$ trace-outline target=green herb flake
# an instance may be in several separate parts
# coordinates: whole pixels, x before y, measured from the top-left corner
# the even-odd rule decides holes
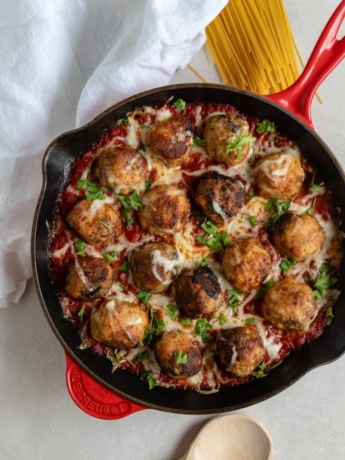
[[[323,298],[327,291],[338,281],[336,278],[332,278],[330,274],[328,272],[329,268],[325,265],[324,264],[320,267],[319,272],[320,272],[317,277],[314,284],[313,289],[313,295],[319,299]]]
[[[198,137],[196,137],[193,141],[193,147],[199,147],[204,148],[206,145],[206,140],[204,139],[202,139]]]
[[[255,318],[253,317],[249,317],[251,318],[246,318],[245,323],[248,324],[254,324],[255,322]]]
[[[249,201],[254,197],[255,193],[252,189],[248,194],[247,197]]]
[[[219,252],[230,246],[230,240],[226,232],[218,232],[217,228],[209,219],[205,218],[203,223],[199,226],[205,231],[205,235],[200,235],[196,236],[196,241],[202,244],[208,245],[212,252]]]
[[[201,336],[203,342],[207,342],[211,340],[212,340],[212,336],[208,333],[208,330],[213,329],[213,326],[204,318],[201,319],[196,322],[195,329],[194,328],[195,333]]]
[[[145,303],[148,303],[152,296],[149,292],[144,290],[140,290],[137,295],[137,298]]]
[[[256,378],[263,378],[267,376],[267,375],[266,371],[265,373],[266,365],[264,362],[258,366],[258,370],[257,371],[253,371],[249,374],[252,376]]]
[[[204,257],[200,262],[200,266],[202,267],[207,266],[208,262],[208,258],[206,257]]]
[[[116,250],[112,251],[111,253],[107,253],[105,249],[104,248],[101,252],[101,254],[105,260],[109,263],[112,263],[116,258],[118,254]]]
[[[266,293],[274,284],[274,280],[272,279],[270,279],[259,288],[255,296],[255,299],[259,299],[264,297]]]
[[[240,159],[244,147],[250,143],[256,141],[256,138],[252,136],[248,135],[243,135],[242,129],[241,132],[233,137],[227,142],[226,151],[226,155],[235,150],[237,150],[237,159]]]
[[[178,349],[174,354],[174,360],[176,364],[186,364],[188,361],[188,355],[187,353],[183,353],[182,350]]]
[[[234,315],[237,315],[238,311],[238,307],[241,302],[239,296],[242,296],[243,294],[242,292],[235,289],[232,289],[227,291],[228,299],[228,304],[231,308]]]
[[[79,240],[74,243],[76,244],[74,244],[77,251],[75,254],[83,257],[84,255],[85,257],[85,251],[86,243],[80,240]]]
[[[221,326],[223,326],[226,322],[226,317],[224,313],[221,313],[218,318],[219,324]]]
[[[257,132],[261,134],[262,133],[267,132],[270,134],[275,134],[276,126],[275,128],[275,123],[270,121],[266,119],[262,120],[264,121],[258,123],[256,128]]]
[[[141,352],[136,355],[136,358],[137,362],[143,362],[148,360],[149,358],[149,356],[148,352]]]
[[[324,182],[316,183],[315,180],[315,175],[313,175],[312,179],[309,186],[317,195],[319,195],[323,194],[325,190],[324,186]]]
[[[117,195],[120,200],[123,207],[122,215],[124,222],[127,227],[131,225],[133,222],[133,220],[131,216],[131,210],[138,210],[138,209],[143,207],[143,205],[141,201],[140,200],[137,190],[134,190],[131,195]]]
[[[176,305],[169,303],[166,307],[169,313],[171,319],[173,320],[177,320],[179,316],[179,309]]]
[[[181,320],[181,325],[185,326],[189,326],[192,325],[192,321],[187,317],[183,317]]]
[[[153,376],[153,371],[143,372],[143,376],[146,380],[148,383],[150,391],[151,390],[157,385],[157,381]]]
[[[98,188],[96,184],[88,179],[82,179],[77,182],[77,186],[78,190],[85,189],[86,195],[86,199],[89,200],[94,200],[98,199],[101,200],[105,200],[106,197],[103,191]]]
[[[279,222],[280,216],[290,208],[291,201],[286,201],[279,203],[279,202],[278,198],[274,197],[272,198],[271,198],[266,202],[264,204],[265,209],[272,215],[269,217],[266,229],[268,232],[272,232],[275,229]]]
[[[163,330],[165,326],[165,325],[164,321],[156,316],[156,310],[150,309],[149,308],[150,318],[150,323],[146,329],[142,341],[148,345],[160,335]]]
[[[128,123],[128,119],[126,118],[121,118],[120,120],[119,118],[116,124],[119,126],[123,125]]]
[[[280,267],[284,275],[294,266],[296,266],[296,261],[293,259],[283,259],[280,263],[279,267]]]
[[[124,262],[124,263],[119,266],[119,271],[125,272],[129,271],[132,265],[131,262],[127,261]]]
[[[80,310],[79,309],[78,315],[77,315],[81,323],[83,323],[83,319],[85,311],[86,305],[84,304]]]
[[[253,215],[254,216],[249,216],[247,219],[252,227],[255,227],[256,226],[258,222],[257,221],[257,216]]]
[[[186,106],[186,102],[184,100],[180,99],[178,99],[173,105],[175,108],[181,111],[183,111],[184,110]]]

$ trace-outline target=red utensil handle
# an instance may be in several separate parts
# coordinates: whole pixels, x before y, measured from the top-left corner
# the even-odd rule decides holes
[[[85,372],[66,354],[66,382],[68,390],[72,399],[80,409],[89,415],[106,420],[116,420],[132,414],[139,411],[147,408],[123,398],[115,393],[109,390],[95,380]]]
[[[322,82],[328,75],[342,60],[345,56],[345,36],[337,40],[337,34],[345,18],[345,0],[343,0],[333,14],[322,32],[302,73],[295,83],[285,90],[275,94],[266,96],[296,115],[313,128],[311,113],[311,106],[313,97],[317,89]]]

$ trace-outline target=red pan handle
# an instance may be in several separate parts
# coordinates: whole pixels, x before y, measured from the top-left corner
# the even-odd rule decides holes
[[[78,407],[91,416],[105,420],[116,420],[127,416],[147,408],[123,398],[115,393],[109,390],[95,380],[78,366],[66,352],[66,384],[71,397]]]
[[[311,55],[302,73],[295,83],[285,90],[278,93],[266,96],[267,98],[277,103],[296,115],[313,128],[311,113],[311,106],[313,97],[317,89],[322,82],[328,75],[342,60],[345,56],[345,36],[338,40],[336,36],[345,17],[345,0],[342,0],[338,7],[329,20],[313,50]]]

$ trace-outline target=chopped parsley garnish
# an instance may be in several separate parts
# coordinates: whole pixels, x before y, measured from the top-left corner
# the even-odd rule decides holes
[[[257,216],[253,215],[254,216],[249,216],[247,219],[252,227],[255,227],[256,226],[258,222],[257,221]]]
[[[312,204],[305,212],[307,214],[312,215],[314,213],[316,201],[316,197],[314,197]]]
[[[146,190],[149,190],[150,189],[152,185],[152,181],[151,179],[147,179],[145,182],[145,186]]]
[[[152,341],[156,339],[161,333],[165,325],[164,321],[156,316],[156,310],[150,309],[149,308],[150,318],[151,318],[150,323],[146,329],[143,339],[143,342],[149,345]]]
[[[241,132],[229,140],[226,147],[226,155],[235,150],[237,150],[237,159],[240,159],[244,147],[251,142],[253,142],[257,139],[255,137],[248,135],[243,135],[242,129]]]
[[[80,310],[79,309],[78,315],[77,315],[81,323],[83,323],[83,318],[85,311],[86,305],[84,304]]]
[[[192,325],[192,321],[187,317],[183,317],[181,320],[181,325],[188,326]]]
[[[178,349],[174,354],[174,360],[176,364],[186,364],[188,361],[188,355],[187,353],[183,353],[182,350]]]
[[[330,307],[325,307],[324,310],[326,318],[330,319],[334,318],[333,310],[332,306],[328,306]]]
[[[246,318],[245,323],[247,324],[251,324],[255,323],[255,318],[253,317],[249,317],[251,318]]]
[[[120,118],[122,119],[118,119],[117,124],[118,126],[123,125],[128,123],[128,119],[126,118]]]
[[[328,272],[329,268],[326,265],[322,264],[319,270],[320,273],[319,273],[314,284],[313,295],[318,298],[321,299],[326,293],[330,288],[333,285],[338,281],[336,278],[332,278],[330,274]]]
[[[75,246],[76,250],[77,250],[76,255],[83,256],[85,256],[85,251],[86,243],[80,240],[79,240],[75,242]]]
[[[284,274],[285,274],[289,271],[291,267],[296,266],[296,261],[293,259],[283,259],[280,263],[279,267],[280,267],[283,273]]]
[[[80,189],[85,189],[86,193],[86,199],[89,200],[97,200],[95,199],[104,200],[106,199],[104,192],[98,188],[96,184],[88,179],[82,179],[77,182],[77,187],[80,191]]]
[[[137,362],[141,362],[145,361],[149,359],[149,356],[148,352],[141,352],[136,355],[136,358]]]
[[[275,132],[276,126],[275,128],[275,123],[270,121],[266,119],[262,120],[264,121],[258,123],[256,128],[257,132],[261,134],[262,133],[267,132],[271,134],[274,134]]]
[[[274,197],[272,198],[271,198],[266,202],[264,204],[265,209],[271,214],[268,221],[266,228],[267,232],[272,232],[276,227],[279,221],[281,214],[288,210],[290,207],[291,201],[286,201],[279,203],[279,202],[278,198]]]
[[[111,226],[106,222],[102,220],[99,221],[100,225],[101,225],[105,228],[110,231],[111,230]]]
[[[113,262],[116,258],[118,254],[116,250],[112,251],[111,253],[107,253],[105,249],[103,249],[101,253],[104,259],[109,263]]]
[[[263,378],[267,376],[268,375],[266,371],[265,373],[266,368],[266,364],[263,362],[258,366],[258,370],[256,371],[251,372],[250,375],[257,378]],[[282,362],[283,361],[278,361],[278,362],[271,366],[270,369],[271,370],[272,370],[279,366]]]
[[[172,105],[176,108],[181,111],[183,111],[184,110],[186,106],[186,102],[184,100],[180,99],[179,99]]]
[[[324,182],[316,183],[315,182],[315,176],[314,174],[310,183],[310,187],[315,193],[319,195],[323,193],[324,191]]]
[[[208,263],[208,259],[209,258],[205,257],[200,261],[200,266],[203,267],[207,265]]]
[[[157,384],[157,380],[153,377],[153,373],[152,371],[148,371],[143,373],[143,377],[147,380],[149,387],[150,390],[154,388]]]
[[[252,189],[248,194],[247,197],[249,201],[254,197],[255,193]]]
[[[176,305],[169,303],[166,307],[169,313],[171,319],[173,320],[177,320],[179,315],[179,309]]]
[[[217,228],[209,219],[205,218],[204,222],[200,226],[204,231],[206,235],[200,236],[196,236],[196,241],[202,244],[208,245],[212,252],[218,252],[223,250],[229,246],[230,246],[230,240],[226,232],[218,232]]]
[[[226,322],[226,317],[224,313],[221,313],[218,318],[219,324],[221,326],[223,326]]]
[[[193,147],[205,147],[206,143],[206,140],[204,139],[198,138],[200,137],[196,137],[193,141]]]
[[[195,333],[201,336],[203,342],[207,342],[211,340],[212,340],[212,336],[206,331],[209,329],[213,329],[213,326],[204,318],[201,319],[196,322],[195,329],[194,328]]]
[[[127,196],[128,195],[117,195],[120,200],[123,207],[122,217],[127,227],[131,225],[133,222],[133,220],[130,213],[132,209],[137,210],[143,206],[142,202],[140,201],[139,196],[137,190],[134,190],[131,195]]]
[[[129,271],[132,265],[130,261],[125,261],[124,263],[119,266],[119,271],[123,271],[124,272]]]
[[[238,307],[241,302],[242,301],[238,298],[244,294],[242,292],[235,289],[230,289],[232,290],[228,290],[227,293],[229,297],[228,302],[229,305],[232,309],[233,314],[236,315],[238,312]]]
[[[149,292],[144,290],[140,290],[137,295],[137,298],[145,303],[148,303],[152,296]]]
[[[274,283],[273,279],[270,279],[260,287],[255,296],[255,299],[259,299],[264,297],[266,293],[274,284]]]

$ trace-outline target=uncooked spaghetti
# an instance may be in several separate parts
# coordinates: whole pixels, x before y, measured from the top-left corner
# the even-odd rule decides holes
[[[221,78],[224,83],[260,94],[275,93],[288,87],[299,77],[299,71],[292,32],[286,12],[283,0],[230,0],[226,6],[216,18],[210,23],[206,29],[207,40],[206,45],[213,61],[217,68]]]

